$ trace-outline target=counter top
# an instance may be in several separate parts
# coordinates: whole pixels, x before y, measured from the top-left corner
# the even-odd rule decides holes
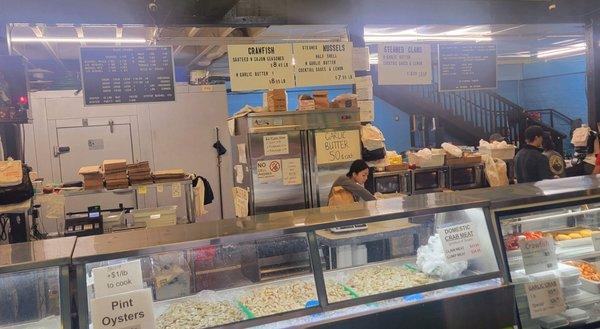
[[[4,245],[0,245],[0,273],[6,273],[38,268],[65,265],[70,264],[71,256],[75,245],[76,237],[59,238]]]
[[[457,192],[463,196],[482,198],[490,200],[492,209],[498,209],[529,204],[555,201],[588,196],[600,195],[600,175],[590,175],[540,181],[535,183],[525,183],[499,187],[468,190]]]
[[[399,219],[397,220],[390,220],[370,223],[365,230],[338,233],[331,232],[330,230],[318,230],[316,233],[320,242],[330,247],[336,247],[342,245],[346,245],[350,243],[358,244],[366,242],[382,240],[394,236],[398,236],[400,232],[404,233],[417,231],[422,225],[410,223],[407,219]]]
[[[73,255],[73,264],[125,257],[146,255],[158,252],[181,250],[214,244],[239,242],[323,229],[331,227],[373,222],[382,220],[403,218],[456,210],[485,207],[490,204],[483,199],[463,196],[456,193],[440,193],[380,200],[337,207],[327,207],[276,213],[240,218],[163,227],[150,228],[143,230],[126,231],[78,238]]]

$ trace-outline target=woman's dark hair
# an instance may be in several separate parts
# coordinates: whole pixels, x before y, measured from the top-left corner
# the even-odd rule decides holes
[[[544,132],[542,144],[543,149],[547,151],[548,150],[555,150],[555,145],[553,141],[549,132]]]
[[[544,133],[543,129],[539,126],[535,125],[532,125],[527,128],[524,133],[526,141],[529,142],[533,142],[536,137],[543,137]]]
[[[352,177],[354,173],[358,173],[357,174],[362,171],[369,168],[368,164],[363,160],[361,159],[357,159],[359,160],[355,160],[351,165],[349,171],[346,175],[348,178]]]

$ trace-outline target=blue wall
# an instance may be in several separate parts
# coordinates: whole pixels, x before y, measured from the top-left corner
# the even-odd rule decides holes
[[[585,55],[557,60],[519,65],[500,65],[498,71],[499,81],[497,93],[527,109],[554,109],[573,119],[581,118],[585,123],[587,120],[586,71]]]

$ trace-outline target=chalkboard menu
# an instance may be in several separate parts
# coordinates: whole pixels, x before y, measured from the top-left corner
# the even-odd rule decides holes
[[[172,52],[171,47],[81,47],[81,67],[85,105],[94,105],[149,102],[175,101],[175,93]]]
[[[439,45],[438,57],[439,77],[439,87],[440,91],[447,91],[477,89],[492,89],[497,87],[496,70],[496,46],[493,44],[485,44],[480,44],[444,45]]]

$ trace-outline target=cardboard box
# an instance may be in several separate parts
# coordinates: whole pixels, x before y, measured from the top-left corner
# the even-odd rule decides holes
[[[298,110],[300,111],[315,110],[315,101],[311,96],[305,95],[300,95],[298,98]]]
[[[357,98],[355,97],[351,97],[353,98],[342,98],[344,99],[337,98],[331,103],[331,107],[336,108],[357,108],[358,106]]]
[[[271,112],[283,111],[287,111],[287,92],[283,89],[276,89],[274,90],[269,90],[266,94],[266,104],[263,104],[266,109]]]
[[[329,108],[328,92],[326,91],[315,91],[314,93],[313,91],[313,96],[315,104],[315,107],[318,109]]]

